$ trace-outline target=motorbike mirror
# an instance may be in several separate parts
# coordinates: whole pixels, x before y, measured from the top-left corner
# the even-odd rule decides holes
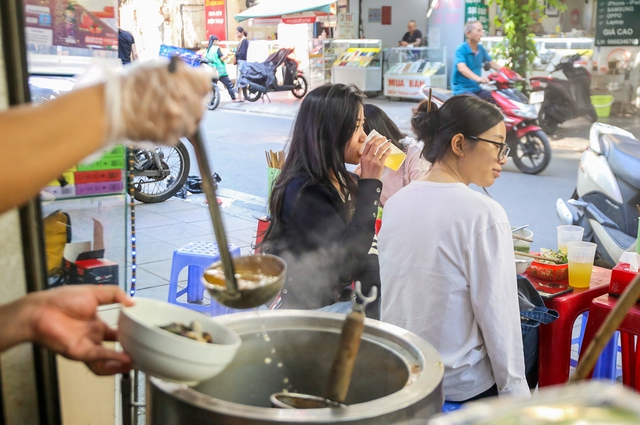
[[[484,62],[484,63],[483,67],[485,71],[489,71],[491,68],[490,62]]]

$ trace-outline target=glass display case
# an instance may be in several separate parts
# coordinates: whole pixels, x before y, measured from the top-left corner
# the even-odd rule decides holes
[[[331,70],[332,72],[331,79],[332,83],[353,84],[357,86],[364,91],[382,91],[382,73],[381,60],[382,42],[378,39],[335,39],[330,41],[328,51],[334,58]]]
[[[330,81],[330,73],[328,81],[326,78],[325,65],[326,67],[325,46],[326,40],[318,38],[309,40],[309,82],[312,87],[318,86]]]
[[[389,49],[388,58],[388,68],[384,75],[384,96],[418,99],[422,98],[420,90],[421,86],[425,85],[430,87],[447,89],[446,47],[399,47]]]

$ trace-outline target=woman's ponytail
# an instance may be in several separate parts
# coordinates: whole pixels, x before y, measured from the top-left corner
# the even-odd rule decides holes
[[[437,133],[439,124],[438,115],[438,106],[433,102],[431,102],[431,107],[429,111],[429,100],[422,100],[418,106],[413,109],[413,115],[411,121],[412,129],[416,136],[416,138],[424,143],[424,147],[421,155],[428,161],[433,163],[438,155],[434,146],[434,140]]]

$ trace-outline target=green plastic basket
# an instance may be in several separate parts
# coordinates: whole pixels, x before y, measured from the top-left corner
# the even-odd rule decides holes
[[[591,102],[595,109],[598,117],[602,118],[606,118],[610,116],[611,107],[614,102],[614,97],[610,95],[592,95],[591,98]]]

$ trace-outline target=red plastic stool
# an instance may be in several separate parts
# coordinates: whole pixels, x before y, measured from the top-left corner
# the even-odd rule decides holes
[[[629,310],[624,320],[618,328],[621,337],[622,357],[622,374],[623,384],[640,392],[640,337],[635,343],[635,336],[640,336],[640,306],[636,305]],[[580,356],[582,356],[598,330],[615,305],[617,298],[604,295],[593,300],[589,310],[589,317],[583,340]]]
[[[573,327],[578,316],[588,310],[593,299],[607,293],[611,274],[611,270],[594,266],[589,289],[576,289],[572,292],[549,299],[543,298],[547,307],[558,311],[560,317],[549,325],[540,325],[539,366],[539,386],[541,387],[566,383],[569,377],[571,354],[571,343]],[[537,278],[526,276],[533,281]]]

